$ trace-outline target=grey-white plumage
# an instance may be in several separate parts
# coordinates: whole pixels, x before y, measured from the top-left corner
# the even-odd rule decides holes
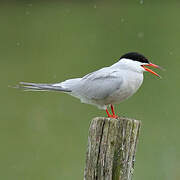
[[[44,90],[52,91],[50,90],[57,91],[62,91],[80,99],[84,103],[96,105],[99,109],[106,109],[109,104],[116,104],[126,99],[135,93],[141,85],[143,81],[143,73],[144,69],[140,65],[137,69],[136,65],[141,63],[133,61],[126,59],[121,59],[120,61],[109,67],[106,67],[99,70],[91,73],[81,78],[70,79],[63,82],[52,84],[43,84],[29,83],[21,82],[20,85],[25,89],[31,90],[46,91]]]
[[[141,54],[135,52],[131,52],[121,56],[120,60],[116,63],[111,66],[103,68],[97,71],[91,73],[81,78],[70,79],[59,83],[51,84],[45,84],[29,83],[21,82],[19,87],[25,90],[42,91],[61,91],[71,95],[80,99],[84,103],[95,105],[101,109],[106,109],[106,114],[107,112],[108,117],[116,118],[119,116],[115,115],[113,104],[117,104],[131,96],[138,90],[141,85],[143,81],[143,72],[147,71],[159,77],[159,75],[150,69],[145,66],[150,66],[156,68],[160,68],[159,66],[151,63]],[[111,106],[112,116],[107,109],[107,106],[111,104]]]

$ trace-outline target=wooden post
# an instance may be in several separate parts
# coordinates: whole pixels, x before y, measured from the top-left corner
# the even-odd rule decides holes
[[[131,180],[134,168],[135,156],[137,142],[139,134],[140,125],[140,121],[124,118],[113,119],[111,118],[97,117],[92,120],[89,130],[88,145],[87,153],[86,158],[86,165],[84,173],[84,180]]]

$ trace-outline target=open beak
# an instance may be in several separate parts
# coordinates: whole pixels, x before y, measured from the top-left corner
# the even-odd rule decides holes
[[[145,66],[148,66],[156,68],[162,69],[160,66],[150,63],[146,65],[142,65],[143,68],[147,71],[159,77],[161,76],[159,75],[155,72]]]

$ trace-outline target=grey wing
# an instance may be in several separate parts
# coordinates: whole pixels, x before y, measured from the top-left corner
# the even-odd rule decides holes
[[[119,75],[119,72],[116,70],[111,69],[107,68],[104,68],[100,70],[87,75],[81,80],[84,81],[81,89],[81,94],[82,94],[88,98],[93,99],[104,99],[119,89],[122,83],[122,79]]]

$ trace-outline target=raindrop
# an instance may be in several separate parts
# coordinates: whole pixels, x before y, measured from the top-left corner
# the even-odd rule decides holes
[[[65,11],[66,13],[70,13],[71,11],[71,10],[67,8]]]
[[[97,7],[95,3],[94,7],[96,10]]]
[[[140,0],[140,4],[144,4],[144,0]]]
[[[22,44],[18,41],[16,43],[17,48],[18,47]]]
[[[26,15],[30,15],[30,12],[28,11],[25,12]]]
[[[124,22],[124,18],[122,18],[120,20],[122,24]]]
[[[170,50],[169,55],[173,55],[173,52],[171,51]]]
[[[30,3],[27,5],[30,7],[32,7],[32,4]]]
[[[55,73],[53,76],[53,79],[56,79],[57,77],[57,75]]]
[[[142,32],[140,32],[137,34],[138,38],[143,38],[144,37],[144,33]]]

